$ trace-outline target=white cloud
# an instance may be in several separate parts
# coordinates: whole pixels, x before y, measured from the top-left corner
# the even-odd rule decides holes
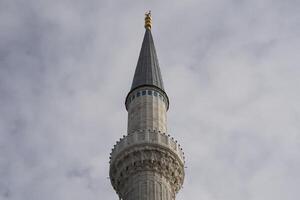
[[[300,107],[299,78],[300,74],[298,53],[300,49],[299,2],[295,0],[281,1],[170,1],[155,1],[151,2],[131,1],[116,2],[110,1],[31,1],[1,1],[0,3],[0,165],[0,199],[58,199],[117,199],[108,178],[108,159],[111,148],[117,139],[126,133],[127,115],[124,105],[124,100],[130,86],[143,36],[143,13],[150,8],[153,14],[153,33],[166,89],[171,101],[168,117],[169,130],[184,147],[187,159],[186,178],[184,188],[178,195],[178,199],[272,199],[294,200],[300,195],[298,188],[300,177],[299,169],[300,164],[299,125]]]

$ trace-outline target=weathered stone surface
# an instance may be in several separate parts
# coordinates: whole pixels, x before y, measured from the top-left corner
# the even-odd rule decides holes
[[[176,155],[177,155],[181,163],[184,163],[184,153],[182,149],[178,143],[169,135],[167,135],[158,131],[152,130],[140,130],[142,131],[137,131],[125,136],[118,141],[117,142],[112,151],[111,154],[110,162],[112,162],[124,151],[138,145],[140,146],[149,144],[147,145],[159,146],[163,148],[167,149]]]
[[[163,134],[156,132],[148,132],[147,140],[143,142],[136,140],[141,134],[137,132],[131,135],[133,140],[131,140],[126,137],[121,141],[127,141],[126,143],[120,142],[116,145],[111,157],[110,170],[110,176],[112,185],[122,199],[127,200],[168,200],[174,199],[176,194],[182,186],[184,178],[184,164],[182,152],[174,141],[174,145],[164,145],[157,141],[161,138],[161,136],[169,137]],[[150,143],[150,138],[155,139]],[[165,141],[173,141],[171,138]],[[147,138],[143,136],[142,138]]]
[[[131,186],[123,189],[125,191],[123,199],[130,200],[138,200],[136,199],[143,200],[173,200],[174,198],[174,193],[168,181],[165,177],[153,172],[149,171],[145,171],[132,176],[133,177],[128,180],[128,182],[126,186]]]
[[[159,91],[152,88],[147,87],[143,87],[134,91],[132,95],[135,95],[135,97],[128,105],[128,133],[130,133],[139,130],[146,130],[148,129],[153,130],[157,130],[163,132],[167,132],[167,128],[166,126],[167,122],[166,111],[167,111],[166,104],[166,98]],[[148,94],[148,91],[151,91],[151,95]],[[154,97],[154,91],[157,94]],[[142,95],[144,90],[145,94],[146,95]],[[139,93],[139,96],[136,94]]]

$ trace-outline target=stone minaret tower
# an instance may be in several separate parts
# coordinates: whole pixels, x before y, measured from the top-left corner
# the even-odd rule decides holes
[[[112,185],[121,200],[175,200],[175,196],[182,186],[184,178],[184,155],[180,146],[167,132],[166,113],[169,107],[169,100],[164,88],[156,52],[151,32],[152,20],[150,12],[145,15],[145,33],[131,88],[126,98],[125,104],[128,112],[128,126],[127,135],[120,139],[113,148],[110,159],[110,170],[109,174]]]

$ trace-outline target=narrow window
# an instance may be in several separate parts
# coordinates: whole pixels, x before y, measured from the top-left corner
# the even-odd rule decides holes
[[[146,95],[146,91],[142,91],[142,94],[143,96]]]
[[[152,95],[152,91],[149,90],[148,93],[148,95]]]
[[[135,99],[135,95],[133,95],[132,98],[132,100]]]
[[[154,96],[157,96],[157,92],[154,91]]]
[[[140,92],[137,92],[137,97],[141,96],[140,95]]]

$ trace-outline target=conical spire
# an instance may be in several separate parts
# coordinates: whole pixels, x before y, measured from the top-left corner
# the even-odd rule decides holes
[[[145,29],[146,29],[141,49],[139,57],[134,76],[131,88],[131,91],[138,87],[145,85],[151,86],[155,86],[161,89],[162,90],[164,90],[164,88],[161,74],[158,61],[156,52],[153,39],[151,32],[151,27],[152,25],[151,20],[151,16],[150,12],[146,13],[145,20]]]

